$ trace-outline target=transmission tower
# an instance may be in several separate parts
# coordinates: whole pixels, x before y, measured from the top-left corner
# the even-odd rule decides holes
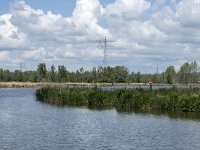
[[[25,64],[23,63],[19,63],[19,68],[21,72],[25,66]]]
[[[104,66],[107,66],[108,64],[108,43],[114,42],[115,41],[107,40],[106,36],[105,39],[101,41],[98,42],[104,44],[103,46],[104,50],[104,55],[103,62]]]

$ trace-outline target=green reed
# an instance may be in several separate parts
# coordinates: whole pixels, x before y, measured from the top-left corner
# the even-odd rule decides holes
[[[107,108],[113,108],[127,110],[127,111],[132,110],[141,110],[150,111],[154,110],[159,111],[167,111],[180,112],[178,111],[187,112],[200,112],[200,89],[163,89],[155,90],[149,91],[151,90],[137,89],[121,89],[108,91],[97,89],[75,88],[43,87],[45,88],[37,89],[36,94],[37,100],[45,102],[52,104],[64,106],[64,105],[69,106],[85,106],[89,108],[98,108],[102,109]]]

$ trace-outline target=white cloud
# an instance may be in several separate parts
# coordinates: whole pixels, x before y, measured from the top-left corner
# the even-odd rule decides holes
[[[73,15],[71,18],[72,20],[78,28],[84,29],[88,35],[89,36],[85,39],[91,40],[92,39],[104,37],[105,35],[110,36],[111,36],[108,30],[105,29],[98,24],[98,22],[102,15],[104,11],[99,1],[100,0],[77,0],[76,4],[76,8],[74,10]]]
[[[105,29],[98,25],[98,18],[101,14],[102,8],[98,0],[78,0],[75,8],[72,17],[66,18],[59,14],[54,14],[50,11],[46,14],[41,10],[36,10],[32,8],[23,1],[15,1],[11,6],[12,20],[13,24],[19,27],[21,31],[29,34],[34,40],[38,41],[42,40],[44,42],[58,42],[63,44],[68,43],[76,42],[82,39],[83,41],[100,37],[102,37],[109,34],[108,30]]]
[[[199,21],[200,15],[200,0],[182,0],[178,5],[177,10],[177,14],[176,14],[181,24],[186,27],[195,27],[199,29],[200,25],[200,19]]]
[[[1,62],[6,61],[8,61],[10,58],[10,53],[7,51],[0,51],[0,60]]]
[[[8,55],[9,60],[14,60],[26,63],[31,61],[36,62],[44,61],[48,63],[63,64],[69,64],[72,66],[77,66],[71,63],[80,63],[85,67],[102,63],[103,55],[103,48],[97,48],[97,40],[102,39],[106,36],[116,42],[110,44],[115,47],[108,47],[108,61],[110,65],[116,64],[120,65],[120,63],[125,65],[130,66],[134,69],[152,69],[148,66],[159,64],[164,68],[168,65],[178,65],[186,60],[191,61],[198,60],[200,35],[200,0],[173,0],[169,1],[165,0],[156,0],[152,2],[145,0],[118,0],[109,4],[103,8],[99,0],[77,0],[76,5],[71,17],[65,17],[59,14],[56,14],[51,11],[45,12],[41,9],[34,9],[23,0],[15,0],[10,7],[10,12],[0,16],[0,50],[14,50],[9,53],[1,52],[2,61]]]
[[[138,18],[142,16],[145,11],[150,7],[150,3],[149,3],[144,0],[116,0],[114,3],[110,4],[106,7],[105,14],[103,15],[116,18],[122,18],[126,20],[138,19]]]
[[[62,57],[68,58],[69,57],[73,58],[76,57],[76,49],[75,51],[72,44],[65,44],[65,45],[56,49],[54,53],[55,56],[63,58]]]
[[[28,44],[29,43],[27,39],[26,34],[23,33],[18,31],[18,28],[11,23],[10,20],[12,16],[11,14],[4,14],[0,16],[0,49],[12,49],[25,48]]]
[[[153,11],[157,11],[166,1],[167,0],[154,0],[152,5],[151,8]]]
[[[22,54],[22,58],[27,59],[39,60],[43,60],[45,57],[47,53],[45,49],[42,47],[41,48],[34,50],[24,51]]]
[[[98,57],[103,57],[103,50],[96,48],[92,48],[94,49],[85,49],[80,51],[80,56],[83,57],[90,57],[94,59],[96,59]]]

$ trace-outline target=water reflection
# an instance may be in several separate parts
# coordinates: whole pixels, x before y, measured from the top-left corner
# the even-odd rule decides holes
[[[130,150],[134,149],[141,150],[153,150],[160,149],[164,150],[185,149],[200,150],[200,128],[199,115],[194,113],[167,113],[149,112],[127,111],[111,109],[101,110],[103,109],[91,108],[90,109],[83,107],[79,108],[62,106],[62,107],[39,102],[35,100],[34,94],[35,90],[33,89],[13,89],[11,90],[7,89],[5,90],[0,90],[0,149],[6,149],[13,150],[18,149],[22,150],[29,149],[42,149],[46,150],[63,149],[83,149],[90,150],[121,149]]]
[[[79,108],[88,109],[95,112],[96,111],[114,110],[116,110],[118,113],[123,114],[131,115],[133,114],[145,116],[146,115],[153,115],[159,117],[157,116],[164,117],[168,117],[172,119],[176,119],[191,120],[200,121],[200,113],[190,112],[169,112],[151,111],[144,111],[129,109],[112,108],[108,107],[97,107],[75,106],[68,106],[60,104],[51,104],[44,102],[40,102],[38,103],[43,103],[45,105],[49,105],[53,107],[62,108]]]
[[[177,119],[186,120],[191,120],[200,121],[200,113],[188,112],[168,112],[152,111],[144,111],[132,110],[116,109],[117,112],[123,114],[131,115],[134,114],[146,116],[144,115],[151,115],[149,114],[159,117],[159,116],[162,117],[170,117],[168,118],[179,120]]]

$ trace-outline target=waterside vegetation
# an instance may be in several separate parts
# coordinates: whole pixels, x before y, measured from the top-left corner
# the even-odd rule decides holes
[[[151,81],[158,84],[197,84],[200,79],[200,73],[198,69],[199,67],[196,61],[189,63],[187,62],[182,65],[179,70],[176,70],[174,66],[170,66],[166,68],[163,72],[147,73],[142,73],[138,71],[134,72],[130,72],[127,67],[123,66],[113,66],[115,67],[108,66],[104,66],[94,67],[90,70],[86,70],[82,67],[75,71],[69,71],[67,67],[63,65],[60,65],[56,67],[53,64],[49,69],[44,62],[37,65],[37,70],[27,71],[18,70],[12,71],[5,69],[0,68],[0,82],[20,82],[43,83],[71,83],[69,82],[76,83],[112,83],[110,84],[117,83],[147,83]]]
[[[118,110],[122,110],[129,111],[133,110],[150,111],[159,111],[180,112],[200,112],[200,88],[186,89],[175,89],[177,88],[167,89],[150,90],[140,89],[126,89],[108,90],[94,89],[96,88],[91,89],[81,88],[73,88],[47,87],[37,89],[36,94],[37,100],[44,102],[61,106],[79,106],[77,107],[84,106],[90,108],[106,109],[110,108],[114,108]]]

